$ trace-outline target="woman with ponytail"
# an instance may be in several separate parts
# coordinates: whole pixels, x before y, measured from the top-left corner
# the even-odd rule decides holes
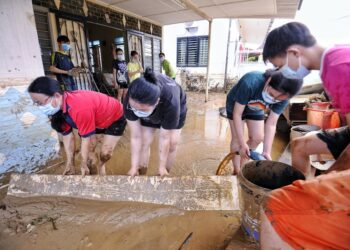
[[[124,102],[124,106],[125,114],[131,134],[131,152],[132,158],[131,163],[131,167],[128,174],[132,176],[138,175],[146,172],[148,165],[150,154],[150,146],[153,140],[156,129],[159,129],[159,163],[158,172],[160,176],[168,175],[176,157],[176,149],[182,128],[185,122],[187,109],[186,106],[186,96],[180,85],[177,84],[173,79],[161,74],[156,74],[149,68],[147,68],[143,77],[138,78],[131,83],[129,90]]]

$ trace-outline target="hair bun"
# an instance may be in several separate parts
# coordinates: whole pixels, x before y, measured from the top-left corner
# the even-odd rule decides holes
[[[152,83],[155,84],[157,83],[157,79],[155,74],[152,69],[153,68],[148,67],[145,69],[144,76],[144,77],[147,81]]]

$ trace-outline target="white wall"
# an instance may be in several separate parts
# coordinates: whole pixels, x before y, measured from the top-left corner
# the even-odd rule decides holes
[[[39,167],[46,164],[50,160],[58,156],[58,142],[57,135],[51,128],[47,117],[40,112],[38,108],[33,106],[33,103],[26,90],[28,85],[32,79],[44,74],[43,67],[31,0],[0,0],[0,113],[0,174],[7,172],[33,172]]]
[[[44,74],[40,48],[35,23],[33,8],[31,0],[0,0],[0,32],[1,36],[0,43],[0,85],[4,85],[4,82],[8,80],[14,82],[14,79],[21,79],[20,82],[23,82],[23,79],[31,79]]]

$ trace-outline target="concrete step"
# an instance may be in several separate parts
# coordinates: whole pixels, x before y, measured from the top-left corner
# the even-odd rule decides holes
[[[107,201],[118,201],[139,202],[173,206],[185,210],[239,210],[238,194],[237,187],[237,180],[235,176],[192,176],[170,177],[162,178],[158,176],[138,176],[134,177],[126,176],[88,176],[82,177],[78,175],[65,176],[59,175],[16,174],[15,174],[12,174],[7,194],[10,198],[58,197],[74,198]]]

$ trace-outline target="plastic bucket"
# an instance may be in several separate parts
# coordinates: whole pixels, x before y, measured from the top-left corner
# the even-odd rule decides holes
[[[316,125],[299,125],[297,126],[293,126],[291,129],[290,136],[290,140],[292,140],[299,137],[303,136],[310,132],[317,131],[321,130],[321,127]]]
[[[310,107],[306,107],[304,108],[307,112],[307,124],[312,125],[316,125],[322,128],[323,129],[336,128],[340,127],[340,118],[338,112],[337,112],[333,109],[329,109],[330,103],[326,102],[320,102],[318,103],[312,103],[311,102]]]
[[[291,184],[293,181],[305,178],[301,172],[286,164],[273,161],[251,161],[244,165],[238,176],[240,197],[240,207],[242,214],[241,222],[243,230],[246,232],[249,241],[254,242],[258,244],[260,239],[260,206],[263,200],[271,190]]]

